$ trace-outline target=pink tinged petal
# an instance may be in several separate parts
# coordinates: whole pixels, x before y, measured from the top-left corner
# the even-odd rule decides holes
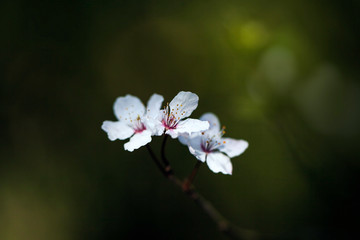
[[[173,131],[176,133],[185,133],[189,134],[203,131],[207,130],[209,128],[209,124],[207,121],[203,121],[196,119],[192,119],[190,118],[183,121],[180,121],[176,127]]]
[[[140,133],[133,134],[135,135],[129,139],[131,140],[124,145],[125,150],[132,152],[134,150],[140,148],[140,147],[145,145],[150,142],[151,142],[152,138],[151,137],[151,132],[147,130],[145,130]]]
[[[108,138],[112,141],[116,140],[117,139],[122,140],[126,139],[130,137],[134,134],[134,130],[123,122],[117,121],[116,122],[110,121],[104,121],[101,127],[108,135]]]
[[[158,117],[161,112],[160,110],[161,106],[162,103],[164,99],[163,96],[162,96],[158,94],[153,94],[150,98],[147,104],[146,115],[150,118],[154,118],[154,119]]]
[[[205,162],[206,158],[206,153],[205,153],[201,151],[199,151],[195,149],[190,146],[189,145],[189,150],[191,154],[193,154],[196,158],[202,162]]]
[[[181,119],[185,118],[191,115],[192,112],[196,109],[198,105],[199,97],[195,94],[191,92],[187,92],[181,91],[174,98],[169,104],[170,110],[170,111],[174,116],[175,118],[180,120]]]
[[[140,99],[136,97],[129,94],[124,97],[118,97],[115,102],[113,107],[115,115],[119,120],[120,121],[124,121],[128,123],[132,123],[132,122],[137,120],[139,116],[141,118],[144,116],[145,112],[145,108],[143,104],[140,100]]]
[[[221,141],[226,143],[222,143],[222,146],[218,149],[222,152],[226,153],[230,158],[238,156],[244,152],[247,148],[249,144],[248,143],[247,141],[243,140],[238,140],[230,138],[222,138]]]
[[[224,174],[228,174],[231,175],[232,173],[232,168],[233,170],[232,164],[229,157],[222,153],[216,152],[215,152],[207,155],[207,159],[206,160],[207,164],[211,171],[215,172],[213,173],[218,173],[220,172]]]
[[[200,120],[204,121],[208,121],[210,125],[208,132],[209,131],[214,132],[216,133],[220,131],[220,122],[216,115],[212,113],[204,113],[200,118]]]

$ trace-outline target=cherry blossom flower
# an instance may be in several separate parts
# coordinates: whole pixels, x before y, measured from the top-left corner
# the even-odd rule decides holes
[[[154,126],[154,119],[158,116],[163,100],[163,96],[154,93],[149,100],[147,106],[147,110],[139,98],[138,98],[129,94],[124,97],[118,97],[113,106],[115,115],[118,121],[104,121],[101,128],[108,134],[108,138],[112,141],[117,139],[122,140],[129,138],[131,140],[124,145],[125,150],[132,151],[145,145],[152,140],[151,136],[155,135],[159,135]]]
[[[188,118],[191,114],[198,106],[199,97],[194,93],[190,92],[180,91],[174,98],[164,109],[159,112],[159,116],[157,117],[157,121],[154,128],[156,129],[157,133],[162,132],[169,135],[173,138],[176,138],[180,135],[185,134],[189,134],[206,130],[209,128],[209,124],[207,121],[203,121],[196,119]]]
[[[220,129],[220,123],[218,119],[213,113],[207,113],[201,116],[200,120],[207,121],[209,122],[210,126],[208,130],[197,133],[191,135],[183,136],[179,137],[180,142],[188,146],[191,153],[199,160],[207,163],[208,167],[215,173],[220,172],[224,174],[232,174],[232,170],[233,168],[230,159],[231,158],[238,156],[246,150],[248,146],[248,142],[243,140],[238,140],[230,138],[225,138],[221,137],[225,134],[225,129],[224,127]]]

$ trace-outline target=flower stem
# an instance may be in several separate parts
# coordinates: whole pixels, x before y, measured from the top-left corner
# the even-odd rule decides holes
[[[174,175],[172,175],[167,178],[177,186],[182,189],[184,193],[200,207],[216,224],[220,232],[226,235],[231,239],[246,240],[267,240],[269,239],[254,232],[255,231],[239,228],[230,222],[223,216],[221,214],[213,205],[200,194],[196,190],[195,188],[190,188],[185,191],[183,187],[183,183]]]
[[[198,193],[194,187],[190,188],[190,187],[194,180],[201,165],[202,161],[197,161],[192,172],[187,179],[183,182],[176,176],[174,175],[169,163],[165,155],[165,149],[166,141],[168,136],[166,134],[162,143],[161,154],[161,158],[165,166],[164,167],[151,149],[150,145],[146,145],[150,155],[159,169],[165,177],[178,187],[204,211],[216,224],[219,230],[230,238],[232,239],[247,240],[264,240],[273,239],[262,236],[255,232],[250,230],[239,228],[227,220],[211,203]]]
[[[166,143],[168,136],[169,135],[165,134],[163,140],[161,150],[161,158],[165,167],[165,171],[168,176],[172,175],[173,173],[173,171],[168,160],[167,159],[165,155],[165,149]]]
[[[200,161],[196,161],[196,163],[193,170],[192,171],[188,178],[185,179],[183,185],[182,184],[183,189],[185,192],[188,191],[192,183],[193,183],[196,176],[200,167],[202,164],[202,162]]]
[[[247,240],[268,240],[255,232],[250,230],[238,228],[221,215],[215,207],[207,200],[197,192],[195,188],[189,188],[191,187],[184,188],[184,183],[177,177],[173,174],[166,171],[152,150],[148,143],[146,146],[152,158],[164,176],[168,179],[175,185],[178,187],[191,199],[200,207],[201,207],[206,214],[215,222],[219,230],[230,238],[232,239]],[[199,160],[195,166],[192,172],[187,180],[189,181],[189,186],[193,181],[201,164]],[[163,156],[163,150],[162,153]]]
[[[154,153],[150,145],[148,144],[146,144],[146,147],[151,157],[152,158],[159,169],[164,176],[167,176],[167,174],[164,168]]]

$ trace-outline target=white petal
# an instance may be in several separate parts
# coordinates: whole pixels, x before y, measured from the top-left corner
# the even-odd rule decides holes
[[[208,129],[209,128],[209,124],[207,121],[203,121],[196,119],[192,119],[190,118],[179,122],[175,129],[173,131],[177,133],[185,133],[190,134],[192,133],[204,131]]]
[[[192,154],[199,160],[203,162],[205,162],[206,158],[206,153],[204,152],[193,149],[190,145],[189,147],[189,150],[191,154]]]
[[[202,146],[201,148],[202,142],[204,142],[207,140],[204,140],[203,136],[195,136],[197,137],[193,137],[188,140],[188,142],[189,146],[190,146],[194,149],[198,151],[203,151]]]
[[[150,118],[146,117],[143,121],[143,122],[145,125],[147,130],[150,130],[152,133],[152,135],[160,136],[161,135],[165,132],[164,131],[165,128],[161,122],[157,119]]]
[[[238,156],[244,152],[247,148],[249,144],[248,143],[247,141],[243,140],[238,140],[230,138],[222,138],[221,140],[222,142],[226,141],[225,142],[219,149],[221,151],[227,154],[230,158]]]
[[[174,98],[170,103],[169,105],[171,113],[175,116],[176,119],[182,119],[187,117],[191,115],[192,112],[196,109],[198,105],[199,97],[195,94],[191,92],[188,92],[180,91]]]
[[[208,165],[209,168],[215,173],[222,172],[220,173],[227,174],[232,174],[232,164],[229,157],[223,154],[218,152],[214,152],[207,155],[207,157],[206,161]]]
[[[165,133],[169,135],[174,139],[178,137],[179,135],[180,134],[173,129],[169,129],[168,131],[167,129]]]
[[[113,141],[117,139],[123,140],[129,138],[134,132],[134,130],[123,122],[117,121],[116,122],[110,121],[104,121],[101,127],[108,135],[108,138],[112,141]]]
[[[159,114],[160,112],[161,105],[164,99],[163,96],[162,96],[158,94],[153,94],[150,98],[147,104],[147,106],[146,113],[147,117],[156,119]]]
[[[140,148],[140,147],[145,145],[150,142],[151,142],[152,138],[151,137],[151,132],[147,130],[145,130],[140,133],[135,133],[133,137],[131,137],[129,142],[127,142],[124,146],[125,150],[127,150],[131,152],[136,149]]]
[[[124,121],[128,123],[135,120],[139,117],[141,118],[143,117],[145,112],[145,108],[143,104],[140,100],[140,99],[136,97],[129,94],[124,97],[118,97],[115,102],[113,107],[114,109],[115,116],[120,120],[118,121]]]
[[[189,138],[190,138],[189,134],[182,134],[184,135],[180,135],[178,138],[179,142],[183,144],[184,145],[189,145]]]
[[[208,121],[210,125],[208,131],[212,131],[216,132],[216,133],[220,131],[220,122],[216,115],[212,113],[204,113],[199,119],[203,121]]]

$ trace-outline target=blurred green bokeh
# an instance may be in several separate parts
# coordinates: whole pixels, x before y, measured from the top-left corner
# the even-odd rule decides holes
[[[251,144],[244,154],[232,160],[234,168],[233,176],[214,174],[205,166],[201,169],[195,185],[227,218],[239,226],[272,235],[294,239],[350,239],[358,231],[359,199],[356,195],[359,187],[360,86],[359,3],[354,1],[297,0],[293,1],[213,1],[28,1],[14,0],[0,3],[0,22],[2,31],[0,61],[1,136],[0,141],[0,240],[151,239],[227,239],[217,231],[213,222],[190,200],[161,176],[144,148],[131,153],[123,151],[123,141],[111,142],[100,128],[103,120],[116,120],[111,107],[116,97],[130,93],[139,97],[145,103],[153,92],[162,94],[168,102],[182,89],[199,94],[200,102],[192,117],[198,117],[205,112],[215,112],[227,129],[227,137],[246,139]],[[173,140],[168,143],[167,154],[177,174],[183,178],[189,174],[196,160],[181,143]],[[153,149],[159,149],[162,138],[153,138]]]

